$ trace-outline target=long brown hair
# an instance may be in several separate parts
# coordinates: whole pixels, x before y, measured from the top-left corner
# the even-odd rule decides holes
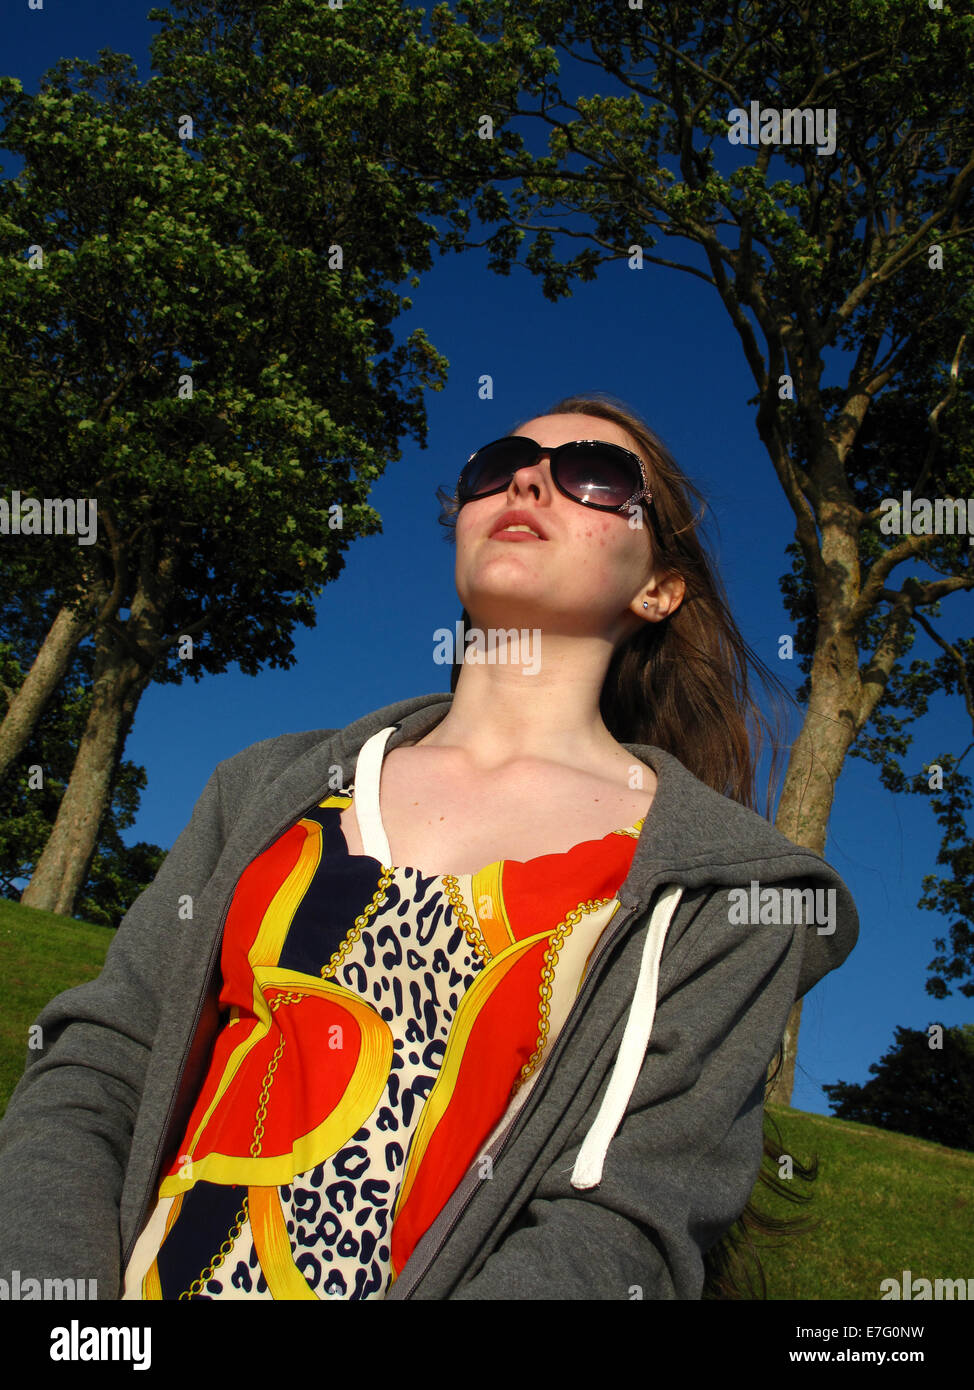
[[[707,502],[648,424],[630,407],[603,392],[570,396],[529,418],[562,414],[588,415],[611,421],[627,432],[643,457],[653,501],[644,511],[649,520],[648,535],[655,566],[683,577],[687,592],[676,610],[660,622],[645,624],[613,652],[601,692],[599,712],[616,741],[653,745],[672,754],[703,783],[756,811],[756,764],[766,740],[772,749],[764,816],[772,820],[785,723],[782,706],[796,704],[787,689],[746,643],[730,612],[723,584],[700,535]],[[766,1283],[755,1237],[779,1237],[807,1228],[807,1220],[774,1217],[755,1203],[756,1188],[737,1221],[704,1255],[704,1299],[766,1297]],[[783,1142],[765,1111],[763,1154],[758,1186],[794,1203],[804,1203],[812,1197],[776,1176]],[[458,498],[441,488],[437,493],[443,509],[439,519],[454,537]],[[751,690],[750,667],[771,697],[771,718],[758,707]],[[809,1184],[817,1177],[818,1159],[807,1168],[792,1159],[797,1176]],[[451,691],[455,690],[462,667],[462,649],[452,671]],[[465,608],[461,615],[465,629],[471,621]],[[508,432],[522,429],[526,419]]]

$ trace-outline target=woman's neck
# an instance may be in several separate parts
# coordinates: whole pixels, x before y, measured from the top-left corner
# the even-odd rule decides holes
[[[613,739],[600,715],[599,698],[613,648],[599,639],[560,639],[557,635],[545,640],[543,659],[533,674],[527,662],[488,661],[463,664],[451,705],[442,721],[420,741],[419,745],[461,748],[477,769],[486,772],[518,760],[531,759],[568,764],[587,770],[604,767],[607,757],[618,757],[620,745]]]

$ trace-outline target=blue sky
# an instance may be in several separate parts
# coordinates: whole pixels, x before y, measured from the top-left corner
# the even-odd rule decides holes
[[[476,448],[570,392],[607,390],[641,412],[707,497],[717,522],[713,548],[736,619],[751,647],[794,690],[801,674],[778,658],[778,637],[789,630],[777,580],[790,566],[783,548],[793,539],[793,517],[758,437],[749,400],[755,389],[725,311],[713,289],[691,276],[649,265],[640,272],[615,262],[556,306],[543,299],[538,280],[519,267],[507,279],[487,272],[482,252],[440,258],[412,294],[414,309],[398,322],[401,336],[420,324],[451,363],[447,388],[428,397],[429,443],[424,451],[410,441],[371,493],[384,533],[353,543],[342,574],[317,600],[317,628],[295,630],[295,666],[246,678],[236,668],[194,684],[151,686],[141,702],[124,754],[148,770],[141,811],[127,839],[172,845],[216,763],[260,739],[295,730],[338,727],[400,698],[449,689],[449,668],[433,663],[433,632],[459,617],[451,547],[442,537],[435,488],[453,483],[464,460]],[[950,1025],[971,1020],[971,1002],[958,995],[938,1003],[923,990],[935,935],[947,929],[939,918],[915,906],[939,848],[939,830],[924,800],[887,793],[870,765],[849,757],[838,784],[825,855],[851,889],[861,917],[860,943],[844,966],[817,986],[805,1000],[793,1105],[828,1115],[822,1082],[869,1080],[869,1068],[892,1044],[895,1025],[924,1028],[934,1020]],[[101,47],[131,54],[148,78],[148,45],[158,28],[141,17],[150,7],[131,0],[72,0],[70,7],[49,2],[42,11],[7,7],[0,70],[36,92],[41,74],[62,56],[95,60]],[[958,702],[942,699],[916,731],[909,772],[946,749],[961,750],[972,737]],[[971,628],[972,601],[962,596],[945,604],[941,629],[948,638]],[[485,372],[493,378],[493,400],[480,400],[477,383]],[[18,172],[21,161],[0,152],[6,178]],[[932,657],[933,647],[921,633],[914,653]]]

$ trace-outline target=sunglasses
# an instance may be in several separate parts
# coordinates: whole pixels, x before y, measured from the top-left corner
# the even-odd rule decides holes
[[[525,436],[508,436],[488,444],[471,455],[461,472],[456,496],[460,504],[507,490],[514,475],[520,469],[535,464],[545,453],[549,454],[551,479],[560,492],[574,502],[603,511],[624,512],[643,500],[648,506],[652,501],[642,461],[637,455],[617,445],[597,440],[571,441],[549,451]]]

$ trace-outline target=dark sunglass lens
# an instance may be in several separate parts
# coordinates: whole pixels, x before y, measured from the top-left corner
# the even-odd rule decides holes
[[[507,486],[514,472],[532,461],[535,451],[529,440],[524,440],[523,445],[512,441],[499,441],[478,451],[465,467],[460,476],[460,495],[470,498],[491,493]]]
[[[608,507],[620,507],[642,487],[642,478],[634,463],[630,463],[622,456],[612,454],[603,449],[576,448],[565,452],[559,459],[558,474],[561,484],[580,501]]]

